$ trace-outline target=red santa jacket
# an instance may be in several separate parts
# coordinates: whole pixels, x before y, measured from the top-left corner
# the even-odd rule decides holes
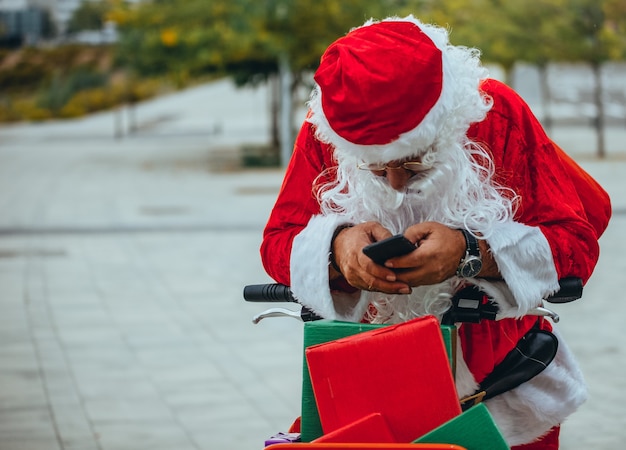
[[[485,120],[470,127],[467,135],[475,141],[481,143],[491,152],[497,175],[496,181],[513,189],[522,198],[516,219],[524,224],[539,226],[550,243],[559,278],[576,275],[586,281],[590,277],[599,255],[598,239],[605,229],[611,216],[610,199],[602,187],[548,137],[539,123],[523,100],[507,86],[494,80],[486,80],[482,85],[482,90],[493,98],[494,104]],[[278,282],[290,285],[290,256],[292,239],[304,228],[312,216],[321,212],[314,193],[317,177],[328,169],[336,166],[332,156],[332,149],[315,139],[313,127],[305,121],[297,138],[278,198],[265,229],[261,249],[262,260],[267,273]],[[332,170],[324,176],[326,182],[332,174]]]
[[[591,275],[599,256],[598,239],[607,226],[611,212],[609,197],[603,189],[547,136],[539,123],[523,100],[507,86],[494,80],[486,80],[480,88],[493,99],[493,106],[485,120],[470,127],[467,134],[470,139],[481,144],[490,152],[495,166],[497,182],[514,190],[521,200],[514,220],[520,225],[540,231],[549,246],[548,270],[555,273],[554,279],[570,276],[580,277],[586,282]],[[334,166],[332,148],[316,139],[311,125],[305,121],[296,140],[294,151],[276,202],[264,231],[260,254],[267,273],[278,282],[292,285],[292,248],[294,239],[306,229],[312,218],[321,214],[314,187],[332,179]],[[480,382],[504,357],[537,319],[530,317],[463,325],[459,331],[463,360],[476,381]],[[522,292],[533,285],[533,257],[531,253],[523,265],[500,268],[507,285],[515,292]],[[490,246],[506,254],[506,247],[526,245],[514,236],[499,242],[497,235]],[[564,418],[557,411],[553,418],[539,426],[530,420],[527,427],[545,431]],[[509,444],[516,445],[539,435],[523,434],[509,439]],[[570,361],[562,364],[574,380],[578,380],[577,368]],[[562,415],[567,414],[579,404],[572,404]],[[563,397],[578,395],[569,391],[562,393]],[[320,245],[328,247],[329,242],[321,240]],[[554,403],[563,403],[568,399],[558,399]],[[554,287],[545,285],[540,292]],[[553,370],[560,370],[558,361]]]

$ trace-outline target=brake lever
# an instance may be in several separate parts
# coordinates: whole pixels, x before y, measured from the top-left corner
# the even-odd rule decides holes
[[[270,317],[291,317],[302,322],[301,311],[296,311],[285,308],[275,307],[277,308],[271,308],[261,313],[254,316],[252,322],[257,325],[262,319]]]
[[[528,311],[527,315],[542,316],[546,316],[551,318],[554,323],[558,323],[560,320],[560,316],[555,312],[549,309],[542,306],[538,306],[538,307],[533,308]]]

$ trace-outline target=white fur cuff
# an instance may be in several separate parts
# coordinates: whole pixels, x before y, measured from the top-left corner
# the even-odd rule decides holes
[[[538,227],[532,227],[516,222],[495,224],[493,232],[487,239],[490,249],[509,291],[505,296],[512,296],[518,308],[516,316],[521,317],[530,309],[541,304],[540,300],[557,291],[559,287],[557,274],[549,243]],[[510,299],[504,302],[511,303]],[[498,297],[493,298],[498,301]]]
[[[320,215],[312,217],[308,224],[293,240],[290,263],[291,281],[291,290],[295,298],[302,304],[324,318],[333,320],[358,321],[362,318],[367,306],[367,301],[360,290],[351,294],[345,293],[331,293],[329,286],[329,261],[330,245],[333,233],[338,226],[349,223],[345,216],[333,215]]]

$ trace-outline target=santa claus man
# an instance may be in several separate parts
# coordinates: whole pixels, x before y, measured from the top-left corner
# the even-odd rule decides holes
[[[289,285],[298,301],[327,319],[397,323],[428,313],[442,317],[456,291],[473,283],[498,304],[503,320],[460,324],[456,381],[459,398],[470,394],[538,320],[524,314],[557,290],[560,277],[575,276],[587,281],[599,256],[598,238],[610,220],[610,204],[607,194],[548,138],[526,104],[508,86],[488,78],[476,50],[450,45],[446,29],[424,24],[411,16],[366,22],[329,46],[315,75],[316,86],[309,102],[310,112],[298,136],[279,196],[265,229],[261,252],[266,271],[278,282]],[[578,365],[561,338],[558,353],[547,369],[527,383],[485,402],[510,445],[541,449],[558,448],[559,424],[585,400],[586,390]],[[363,246],[400,233],[416,245],[413,252],[377,265],[362,252]],[[551,329],[550,323],[542,319],[541,327]]]

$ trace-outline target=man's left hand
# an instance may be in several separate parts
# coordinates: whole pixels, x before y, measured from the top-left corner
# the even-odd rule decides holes
[[[397,271],[397,279],[413,286],[430,285],[442,282],[455,275],[458,265],[465,254],[466,246],[463,234],[458,230],[436,222],[426,222],[410,226],[404,234],[408,239],[417,244],[417,250],[407,255],[390,259],[385,263],[386,267],[391,268]]]

